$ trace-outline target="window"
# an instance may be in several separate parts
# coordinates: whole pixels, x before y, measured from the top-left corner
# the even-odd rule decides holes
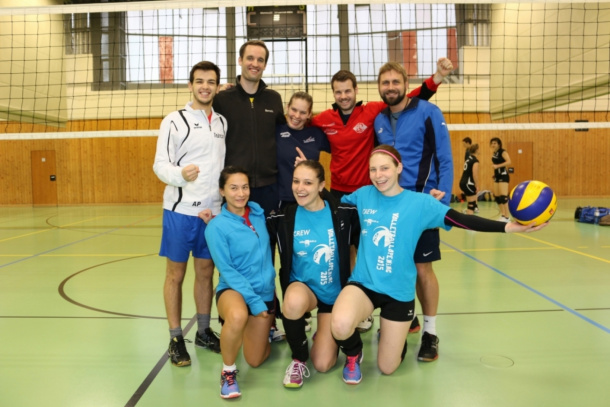
[[[372,81],[377,80],[377,70],[384,62],[393,61],[402,63],[410,76],[425,78],[436,72],[436,63],[439,58],[453,55],[455,32],[455,13],[453,4],[368,4],[349,6],[349,23],[351,70],[359,80]]]
[[[93,56],[93,77],[92,90],[114,90],[126,88],[126,80],[125,76],[126,68],[125,24],[125,14],[121,12],[106,12],[91,14],[91,34],[92,40],[91,49]]]
[[[91,40],[90,33],[91,28],[89,14],[87,13],[80,13],[76,14],[68,14],[64,16],[65,36],[65,52],[69,55],[88,54],[91,52],[90,47]]]
[[[271,56],[264,77],[268,84],[291,84],[300,89],[307,89],[308,83],[328,83],[334,73],[343,67],[350,69],[362,81],[376,81],[377,71],[382,64],[391,60],[402,63],[413,78],[426,78],[435,72],[437,59],[446,55],[457,63],[457,38],[462,30],[463,42],[481,44],[489,42],[489,25],[490,11],[488,5],[418,4],[403,4],[317,5],[303,6],[306,16],[306,37],[266,40]],[[112,90],[143,86],[181,86],[187,83],[191,66],[202,60],[212,61],[220,67],[222,75],[221,81],[232,81],[239,48],[247,39],[248,7],[235,8],[161,9],[70,15],[66,20],[66,53],[89,53],[93,55],[94,81],[93,88],[97,90]]]
[[[491,4],[462,4],[456,6],[456,12],[458,23],[458,46],[475,46],[486,47],[490,46],[490,30],[491,8]]]
[[[225,12],[218,9],[171,9],[169,10],[151,10],[127,12],[127,20],[125,33],[128,57],[126,61],[127,70],[126,78],[129,83],[171,83],[184,84],[188,83],[190,68],[202,60],[212,61],[219,66],[223,75],[227,74],[226,41]],[[171,69],[172,75],[168,76]]]

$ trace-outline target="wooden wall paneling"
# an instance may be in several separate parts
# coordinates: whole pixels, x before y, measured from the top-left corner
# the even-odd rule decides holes
[[[156,145],[156,137],[140,137],[110,138],[83,139],[7,140],[0,141],[0,151],[5,165],[0,173],[0,187],[4,191],[0,198],[0,205],[32,204],[30,156],[32,150],[56,150],[58,201],[60,205],[139,202],[161,202],[164,185],[153,173],[152,166]],[[533,142],[533,177],[551,185],[559,196],[610,196],[610,183],[606,180],[610,169],[610,129],[591,129],[587,132],[578,132],[570,129],[534,131],[454,131],[450,132],[454,161],[454,182],[453,193],[459,194],[459,179],[462,173],[464,152],[460,139],[467,136],[480,145],[481,179],[480,189],[491,189],[492,183],[491,152],[488,140],[496,136],[501,138],[505,146],[511,142]],[[71,121],[64,128],[4,121],[0,126],[0,132],[16,133],[21,132],[93,131],[130,129],[143,130],[158,130],[162,118],[140,118],[136,119]],[[569,121],[584,119],[591,121],[609,120],[608,112],[584,112],[580,113],[543,113],[519,116],[505,121],[515,123]],[[444,113],[448,123],[491,123],[488,113],[451,113]],[[321,161],[326,170],[327,186],[330,187],[330,155],[322,153]]]
[[[148,202],[161,202],[165,185],[162,181],[160,181],[154,172],[152,167],[154,162],[154,158],[156,151],[156,147],[157,137],[148,137],[143,139],[145,152],[143,161],[145,174],[148,176],[151,181],[146,184],[146,188],[144,195]]]
[[[102,193],[96,198],[103,203],[114,203],[127,199],[125,193],[123,180],[125,175],[125,170],[129,165],[125,160],[126,153],[121,147],[124,143],[122,139],[118,138],[106,138],[102,139],[105,153],[104,161],[110,163],[108,171],[104,171],[104,175],[100,181],[104,187],[96,190],[96,192]],[[100,158],[98,156],[98,163],[101,163]]]
[[[57,185],[58,195],[58,205],[73,205],[82,203],[82,183],[81,179],[82,173],[81,168],[82,160],[80,150],[81,139],[61,139],[55,140],[56,152]]]
[[[142,202],[142,197],[143,185],[145,185],[148,177],[144,177],[141,169],[143,164],[141,142],[141,138],[132,137],[122,141],[122,146],[120,146],[121,154],[120,154],[122,165],[122,176],[119,180],[121,192],[125,194],[126,202]]]
[[[79,162],[73,164],[73,166],[78,165],[80,172],[81,202],[84,204],[91,204],[95,203],[95,163],[93,160],[93,152],[95,148],[95,139],[89,138],[81,139],[79,151],[80,150]]]
[[[30,163],[31,151],[29,147],[30,141],[12,140],[2,141],[2,148],[1,148],[3,160],[3,169],[0,173],[0,187],[2,191],[0,195],[0,202],[4,205],[32,204],[31,167]]]
[[[147,191],[150,191],[150,185],[154,183],[156,177],[152,170],[152,164],[154,157],[154,152],[152,156],[148,156],[148,151],[145,147],[145,137],[135,137],[126,140],[127,147],[121,159],[126,161],[126,172],[122,181],[122,186],[127,197],[127,202],[150,202]]]

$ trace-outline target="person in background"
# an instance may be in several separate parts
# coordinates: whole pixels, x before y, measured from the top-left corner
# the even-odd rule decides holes
[[[214,111],[212,105],[220,81],[220,69],[212,62],[202,61],[191,68],[188,87],[193,99],[182,109],[169,114],[161,123],[153,167],[155,173],[166,185],[163,197],[163,230],[159,255],[166,257],[166,275],[163,289],[165,306],[170,332],[170,341],[168,353],[172,363],[177,366],[189,366],[191,362],[185,343],[181,324],[182,310],[182,288],[189,256],[192,252],[195,274],[194,296],[197,313],[198,328],[195,338],[195,345],[220,353],[220,342],[210,327],[210,319],[213,290],[212,282],[214,267],[205,237],[206,224],[197,216],[203,206],[218,214],[220,208],[221,198],[218,192],[218,177],[224,165],[227,124],[225,118]]]
[[[510,220],[510,213],[508,207],[508,201],[509,177],[508,168],[511,164],[511,160],[507,151],[502,148],[502,143],[501,139],[495,137],[490,140],[490,146],[492,150],[492,163],[494,171],[493,178],[493,193],[500,212],[500,221],[507,222]]]
[[[478,158],[479,154],[479,144],[474,144],[468,150],[469,154],[465,161],[462,176],[460,180],[460,188],[466,197],[467,203],[467,208],[465,213],[471,215],[478,211],[477,196],[479,181],[479,162]]]
[[[286,117],[286,123],[276,125],[276,132],[278,175],[278,185],[280,208],[296,201],[292,189],[294,168],[297,162],[308,159],[319,161],[320,151],[330,152],[330,146],[326,134],[316,127],[309,125],[312,113],[313,98],[306,92],[298,91],[293,94],[288,103]]]
[[[465,155],[464,160],[467,160],[470,154],[469,150],[472,144],[472,140],[470,137],[466,137],[462,139],[463,148],[464,146],[465,150]]]
[[[363,358],[363,343],[355,326],[376,308],[380,308],[380,334],[377,358],[377,366],[383,374],[392,374],[399,366],[407,351],[406,339],[414,314],[415,281],[419,277],[414,261],[414,252],[423,231],[435,228],[449,230],[454,227],[484,232],[508,233],[537,231],[546,226],[521,225],[515,222],[505,223],[459,213],[426,193],[418,193],[401,188],[399,180],[403,171],[400,153],[390,145],[380,145],[373,150],[370,156],[369,173],[373,185],[362,187],[352,194],[343,197],[342,202],[357,206],[361,228],[358,257],[351,277],[336,299],[331,316],[331,331],[346,359],[342,379],[349,384],[358,384],[363,379],[360,364]]]

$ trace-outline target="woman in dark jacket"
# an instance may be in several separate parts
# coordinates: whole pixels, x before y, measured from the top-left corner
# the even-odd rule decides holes
[[[283,383],[286,388],[302,387],[304,377],[310,376],[305,363],[309,357],[308,343],[305,331],[304,313],[317,308],[317,334],[311,352],[313,366],[319,371],[325,372],[335,365],[338,352],[338,347],[330,332],[330,315],[335,300],[350,275],[350,245],[355,245],[360,231],[357,212],[353,206],[338,203],[325,189],[324,170],[319,161],[305,160],[296,165],[293,177],[292,189],[297,204],[288,206],[279,214],[269,216],[267,224],[272,245],[277,244],[280,261],[280,283],[283,294],[282,314],[287,340],[291,348],[293,360],[287,368]]]

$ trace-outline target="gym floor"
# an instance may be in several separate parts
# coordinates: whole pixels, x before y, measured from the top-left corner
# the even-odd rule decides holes
[[[343,355],[330,373],[320,374],[310,366],[311,375],[300,390],[288,390],[282,387],[283,372],[291,360],[287,342],[273,343],[271,358],[258,368],[249,368],[241,356],[237,362],[242,398],[228,402],[218,397],[221,356],[187,344],[192,360],[191,367],[177,368],[169,363],[166,352],[169,336],[162,298],[165,260],[157,255],[161,231],[161,205],[46,207],[0,207],[0,406],[219,406],[234,402],[252,406],[369,406],[381,403],[385,406],[511,406],[609,406],[610,389],[610,227],[576,223],[573,216],[576,205],[610,206],[610,198],[559,198],[559,210],[547,228],[533,235],[478,234],[457,229],[441,233],[443,260],[434,264],[441,288],[438,327],[440,358],[431,364],[416,361],[421,333],[409,335],[407,358],[392,376],[383,376],[376,367],[378,309],[373,329],[364,335],[363,383],[351,387],[342,382]],[[195,331],[192,270],[190,264],[184,291],[183,327],[187,338],[193,340]],[[499,215],[494,203],[481,203],[480,216],[494,218]],[[211,327],[221,331],[216,317]],[[460,211],[466,204],[455,204]]]

